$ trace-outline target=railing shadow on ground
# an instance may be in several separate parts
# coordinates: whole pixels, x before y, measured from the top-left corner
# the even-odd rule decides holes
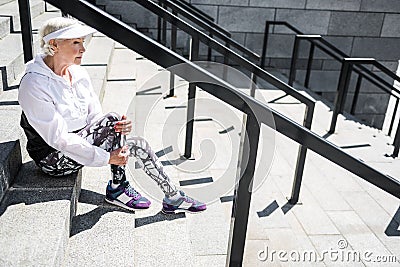
[[[279,209],[279,205],[276,200],[273,200],[267,207],[262,210],[257,212],[258,217],[267,217],[271,215],[277,210]],[[286,202],[281,208],[282,212],[285,214],[291,210],[295,205],[288,202]],[[298,203],[296,204],[300,204],[302,203]]]
[[[385,231],[385,234],[388,236],[400,236],[400,206],[389,223]]]

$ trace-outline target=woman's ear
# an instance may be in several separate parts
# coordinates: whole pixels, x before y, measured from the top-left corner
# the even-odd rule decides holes
[[[58,48],[58,42],[57,44],[56,40],[53,39],[49,41],[49,45],[51,50],[55,53],[57,52]]]

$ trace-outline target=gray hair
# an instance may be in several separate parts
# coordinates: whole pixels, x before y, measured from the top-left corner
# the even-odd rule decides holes
[[[47,55],[53,56],[54,55],[54,51],[51,45],[43,40],[43,37],[47,35],[60,29],[65,28],[74,24],[78,23],[78,21],[70,18],[61,17],[57,17],[48,20],[43,24],[39,32],[40,40],[40,47],[41,47],[44,54]]]

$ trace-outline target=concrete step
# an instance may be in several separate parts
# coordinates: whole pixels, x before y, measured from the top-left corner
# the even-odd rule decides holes
[[[17,174],[19,169],[22,164],[20,144],[19,143],[19,139],[15,141],[1,142],[0,145],[1,148],[0,153],[0,167],[1,171],[0,180],[0,204],[2,200],[8,189],[13,182]]]
[[[22,45],[22,36],[18,33],[10,33],[0,40],[0,63],[2,75],[1,74],[0,92],[10,89],[10,85],[17,82],[21,74],[25,69],[24,59]],[[43,2],[44,1],[35,1],[31,4],[37,6],[38,11],[36,12],[31,11],[33,16],[32,22],[33,28],[37,28],[46,20],[52,17],[60,16],[60,13],[56,12],[49,12],[43,13],[42,11],[38,12]],[[39,47],[38,36],[37,34],[33,34],[33,44],[34,54],[40,51]],[[9,9],[12,7],[15,9],[12,5]],[[14,44],[11,47],[10,44]]]
[[[11,28],[11,32],[20,32],[21,30],[20,22],[18,5],[18,1],[12,1],[8,3],[0,6],[0,15],[4,16],[8,16],[11,20],[10,22]],[[41,14],[45,11],[45,8],[44,1],[40,0],[31,0],[30,3],[31,18],[33,19]]]
[[[9,34],[0,41],[0,66],[2,66],[1,84],[1,91],[7,90],[11,82],[15,81],[19,74],[23,72],[25,68],[24,64],[24,60],[22,51],[22,39],[20,34]],[[14,44],[11,47],[10,44]]]
[[[0,137],[1,165],[0,180],[0,202],[9,187],[12,183],[21,165],[22,158],[21,153],[21,147],[25,148],[24,140],[22,137],[22,132],[19,125],[20,108],[17,101],[17,91],[14,90],[3,92],[0,96],[0,123],[2,126],[2,131]]]
[[[64,266],[109,266],[117,261],[119,266],[135,266],[135,253],[133,248],[137,245],[133,238],[135,225],[135,214],[131,212],[127,212],[115,206],[109,204],[104,201],[104,196],[107,183],[110,176],[110,171],[109,167],[95,168],[90,168],[84,167],[83,174],[82,189],[77,208],[77,215],[74,217],[69,239],[69,246],[67,255]]]
[[[0,0],[0,5],[3,5],[13,1],[15,0]]]
[[[4,266],[60,266],[64,261],[65,253],[68,246],[68,240],[71,222],[72,218],[75,213],[76,202],[79,196],[81,177],[81,172],[61,179],[50,177],[43,174],[32,161],[23,164],[14,183],[6,193],[4,198],[0,206],[0,242],[2,246],[0,253],[0,263]]]
[[[134,97],[136,90],[136,74],[137,70],[136,59],[137,54],[123,46],[116,43],[110,63],[110,67],[107,78],[107,82],[105,88],[104,98],[102,102],[103,112],[105,113],[113,111],[121,114],[127,114],[129,106]]]
[[[0,39],[3,38],[11,32],[10,19],[11,18],[5,17],[0,17]]]
[[[110,63],[114,49],[114,45],[115,45],[113,40],[99,33],[95,33],[91,39],[86,49],[82,62],[82,66],[84,66],[90,75],[93,87],[96,93],[99,97],[101,102],[104,96],[106,80],[108,75]]]

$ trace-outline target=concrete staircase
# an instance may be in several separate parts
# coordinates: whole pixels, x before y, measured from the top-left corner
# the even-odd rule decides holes
[[[193,157],[194,161],[181,160],[184,136],[182,129],[186,114],[187,82],[177,77],[175,81],[176,97],[162,99],[169,86],[169,73],[145,58],[100,34],[95,34],[91,39],[82,63],[88,70],[105,112],[112,111],[127,115],[135,122],[134,133],[145,137],[159,156],[172,180],[192,196],[208,202],[209,209],[200,215],[182,213],[170,216],[160,214],[162,192],[131,159],[128,166],[128,180],[153,202],[150,209],[133,213],[122,210],[104,202],[105,187],[110,176],[110,168],[84,168],[78,175],[59,179],[52,179],[40,173],[26,154],[23,135],[18,125],[20,110],[16,102],[17,89],[4,89],[0,96],[0,120],[7,130],[2,134],[0,159],[2,166],[2,199],[0,209],[0,266],[108,266],[114,264],[122,266],[224,266],[226,261],[233,191],[241,130],[242,115],[201,90],[197,94]],[[373,266],[378,263],[365,260],[347,263],[327,257],[319,262],[302,262],[280,261],[277,256],[263,260],[259,251],[313,251],[321,256],[327,250],[358,252],[371,251],[374,256],[397,256],[396,263],[385,262],[385,266],[398,266],[400,257],[400,201],[329,162],[312,152],[308,152],[300,200],[301,204],[294,206],[288,204],[286,199],[290,194],[298,145],[281,135],[263,126],[255,181],[256,189],[252,197],[244,266],[276,266],[301,265],[334,266],[338,265]],[[399,178],[399,160],[385,157],[391,150],[390,139],[381,132],[340,116],[336,134],[326,137],[350,153],[386,173]],[[304,106],[288,96],[280,98],[285,94],[266,86],[257,91],[256,98],[301,124]],[[326,135],[331,109],[318,100],[312,129],[322,136]],[[56,11],[35,16],[34,24],[49,16],[59,15]],[[248,94],[247,83],[238,81],[237,86]]]

